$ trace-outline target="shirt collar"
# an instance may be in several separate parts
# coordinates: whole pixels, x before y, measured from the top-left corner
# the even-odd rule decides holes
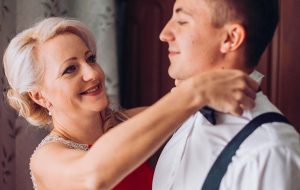
[[[262,80],[264,77],[265,76],[261,73],[255,70],[248,76],[251,78],[256,81],[260,86],[262,82]]]
[[[248,76],[258,83],[259,87],[260,86],[264,77],[265,76],[261,73],[255,70]],[[238,117],[244,118],[248,118],[247,119],[251,118],[250,115],[251,115],[251,111],[247,110],[244,110],[242,115]],[[213,113],[215,118],[216,124],[218,119],[219,118],[217,118],[219,114],[225,114],[220,112],[216,111],[218,112]],[[215,125],[209,122],[208,123],[212,126],[213,126]]]

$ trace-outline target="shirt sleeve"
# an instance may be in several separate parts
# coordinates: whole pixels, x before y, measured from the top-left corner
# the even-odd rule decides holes
[[[300,190],[300,144],[288,145],[290,146],[282,145],[276,145],[265,147],[260,148],[254,152],[243,156],[243,158],[235,158],[234,164],[230,164],[226,173],[221,183],[221,190],[291,190]]]

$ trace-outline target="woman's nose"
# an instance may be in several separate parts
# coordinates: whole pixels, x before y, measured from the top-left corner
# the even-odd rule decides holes
[[[87,64],[86,63],[84,67],[83,65],[83,73],[82,77],[84,81],[92,81],[98,79],[96,78],[100,78],[99,73],[95,67],[92,66],[94,65]],[[93,63],[96,64],[98,63]]]

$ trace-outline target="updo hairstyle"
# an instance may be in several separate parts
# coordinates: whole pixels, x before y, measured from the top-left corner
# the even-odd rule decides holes
[[[39,85],[42,85],[44,73],[44,65],[37,60],[37,49],[39,45],[56,36],[65,33],[71,33],[76,35],[82,39],[89,49],[96,52],[96,42],[94,37],[90,30],[82,23],[76,20],[55,17],[51,17],[43,20],[35,25],[31,28],[25,30],[14,37],[9,44],[4,54],[4,58],[3,59],[5,74],[7,78],[10,88],[7,93],[8,103],[23,117],[31,124],[35,126],[44,126],[52,123],[52,119],[47,109],[35,103],[29,96],[28,92],[37,90]]]

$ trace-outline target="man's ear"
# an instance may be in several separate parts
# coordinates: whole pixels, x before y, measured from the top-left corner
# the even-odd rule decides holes
[[[42,94],[40,91],[32,91],[28,92],[29,97],[36,103],[45,108],[49,109],[50,105],[50,104]]]
[[[242,25],[238,24],[227,24],[229,25],[225,25],[225,29],[226,33],[224,35],[224,39],[221,45],[220,51],[223,53],[228,53],[228,52],[237,50],[243,44],[245,40],[246,34],[245,29]]]

